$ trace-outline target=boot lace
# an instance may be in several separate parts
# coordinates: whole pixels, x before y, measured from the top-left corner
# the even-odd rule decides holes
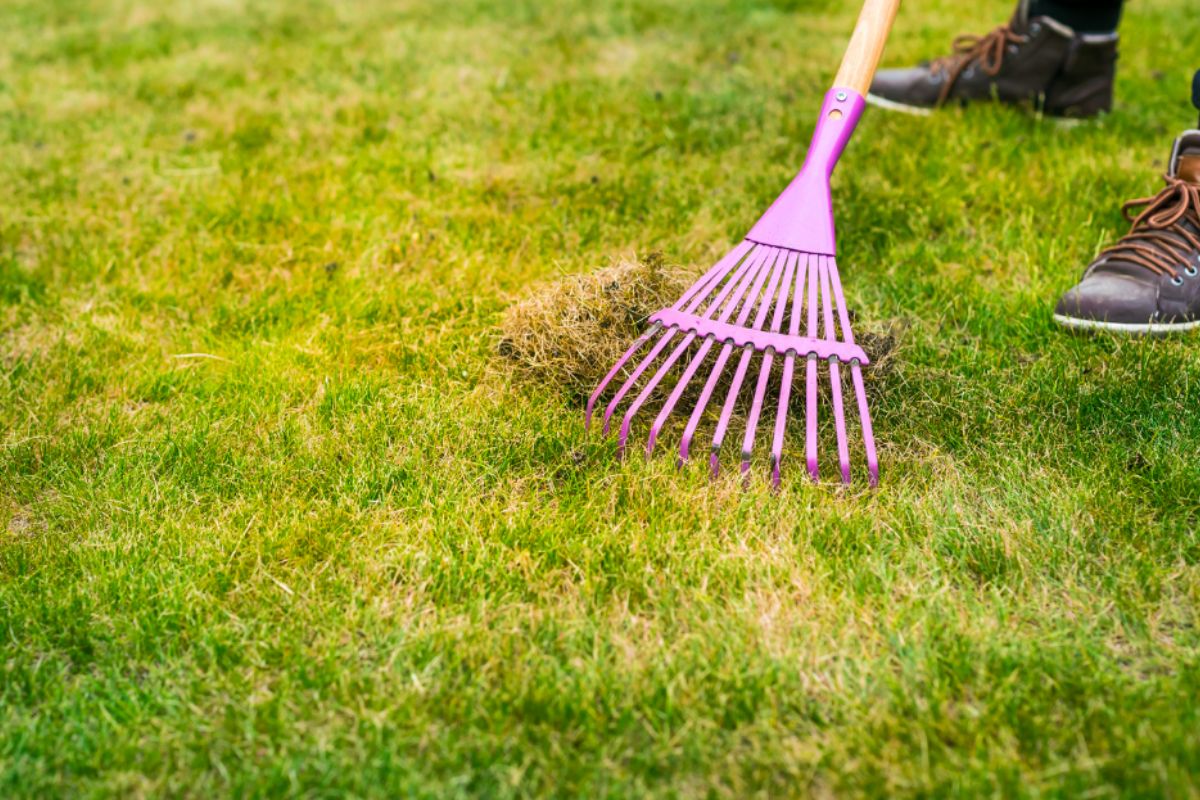
[[[1178,266],[1189,263],[1200,248],[1200,185],[1164,174],[1167,186],[1156,195],[1128,201],[1122,207],[1122,213],[1132,224],[1130,231],[1114,245],[1101,252],[1096,261],[1100,261],[1107,257],[1138,264],[1159,275],[1168,275],[1173,279],[1179,279]],[[1131,211],[1143,207],[1136,217],[1131,217]]]
[[[952,43],[953,52],[932,62],[930,68],[933,74],[945,74],[945,79],[939,92],[938,105],[945,103],[956,81],[971,64],[978,63],[985,74],[995,77],[1002,67],[1006,50],[1011,45],[1021,44],[1028,41],[1028,36],[1014,32],[1007,23],[981,36],[968,34],[957,36]]]

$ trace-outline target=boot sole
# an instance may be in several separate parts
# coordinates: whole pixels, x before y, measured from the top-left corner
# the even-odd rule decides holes
[[[865,97],[867,104],[889,111],[893,111],[913,116],[928,117],[937,109],[904,104],[869,93]],[[1033,111],[1035,119],[1045,120],[1061,128],[1075,128],[1099,117],[1100,113],[1086,117],[1067,117]]]
[[[1092,331],[1106,331],[1134,335],[1143,335],[1160,336],[1178,332],[1183,332],[1200,328],[1200,319],[1176,323],[1118,323],[1099,320],[1082,319],[1074,318],[1054,313],[1053,318],[1058,325],[1077,330]]]
[[[928,116],[933,112],[930,108],[907,105],[872,94],[868,92],[865,98],[866,102],[880,108],[916,116]]]

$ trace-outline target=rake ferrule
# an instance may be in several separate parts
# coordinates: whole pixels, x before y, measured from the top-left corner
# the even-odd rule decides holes
[[[851,136],[865,107],[865,99],[851,89],[833,88],[826,94],[804,165],[796,176],[750,230],[745,239],[761,244],[811,254],[832,255],[836,254],[836,240],[830,193],[830,181],[833,169]]]

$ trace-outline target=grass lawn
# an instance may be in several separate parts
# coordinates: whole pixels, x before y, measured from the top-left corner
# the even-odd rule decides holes
[[[1052,327],[1051,305],[1101,246],[1124,230],[1119,202],[1157,192],[1172,137],[1195,120],[1186,97],[1200,31],[1193,0],[1138,0],[1127,11],[1114,114],[1070,128],[984,106],[921,119],[868,110],[833,182],[843,281],[858,320],[896,326],[900,343],[873,405],[884,476],[879,490],[809,484],[794,436],[777,496],[759,468],[751,488],[658,458],[616,463],[611,440],[584,433],[578,399],[553,384],[517,379],[496,354],[502,312],[545,282],[657,250],[698,273],[744,232],[796,170],[857,11],[852,0],[619,1],[3,0],[0,28],[0,795],[781,796],[1197,796],[1200,792],[1200,336],[1158,341],[1069,336]],[[1010,4],[911,0],[901,12],[884,63],[896,65],[945,51],[952,36],[1002,22]]]

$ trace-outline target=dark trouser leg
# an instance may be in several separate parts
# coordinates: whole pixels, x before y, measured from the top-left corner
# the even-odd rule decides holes
[[[1194,107],[1198,110],[1200,110],[1200,70],[1197,70],[1193,78],[1192,87],[1192,102]],[[1200,122],[1198,122],[1198,126],[1200,126]]]
[[[1047,16],[1072,28],[1079,33],[1113,33],[1119,24],[1123,0],[1029,0],[1029,16]]]

